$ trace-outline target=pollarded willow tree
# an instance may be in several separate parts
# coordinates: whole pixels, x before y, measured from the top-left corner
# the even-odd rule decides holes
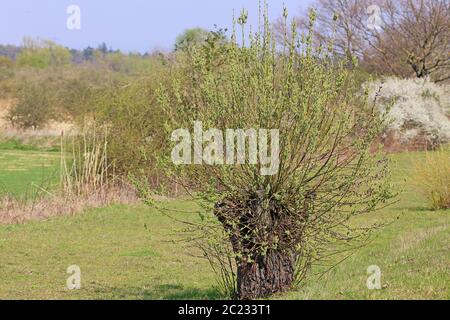
[[[315,14],[312,10],[309,34],[297,35],[295,25],[287,32],[282,46],[276,45],[266,13],[258,31],[238,42],[235,29],[230,43],[222,44],[210,39],[204,46],[196,48],[187,55],[180,56],[174,71],[173,86],[159,90],[159,98],[167,113],[168,138],[172,137],[172,147],[161,160],[169,175],[183,186],[203,206],[202,222],[197,225],[195,238],[219,276],[219,282],[233,298],[250,299],[263,297],[288,290],[298,281],[302,279],[313,264],[352,248],[358,239],[365,239],[372,227],[356,227],[351,224],[351,217],[373,211],[391,199],[387,160],[373,147],[384,126],[384,117],[376,112],[363,94],[357,94],[348,62],[335,59],[332,46],[315,49],[312,43]],[[192,133],[192,128],[200,123],[205,132],[201,131],[202,142],[196,145],[194,139],[200,132]],[[245,133],[243,142],[225,133],[238,129]],[[239,153],[226,151],[230,143],[245,151],[245,160]],[[172,163],[174,150],[183,159],[192,165]],[[275,161],[254,163],[255,152],[259,160],[272,156]],[[245,29],[246,12],[235,23]],[[258,148],[252,149],[252,139],[256,139],[258,133]],[[278,134],[266,136],[263,131],[277,130]],[[269,165],[276,166],[276,170],[263,171]],[[270,148],[265,148],[262,142],[267,142]],[[284,15],[287,28],[287,10]]]

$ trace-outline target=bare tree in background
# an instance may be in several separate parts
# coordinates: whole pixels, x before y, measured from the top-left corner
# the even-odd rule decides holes
[[[430,77],[437,82],[450,79],[450,0],[384,0],[381,9],[382,24],[379,28],[370,30],[366,33],[365,38],[369,46],[365,53],[364,61],[370,69],[405,77],[415,76],[419,78]]]
[[[365,38],[366,34],[362,31],[365,27],[365,23],[364,19],[366,10],[372,0],[317,0],[309,9],[314,8],[317,15],[316,23],[314,29],[315,45],[320,45],[324,46],[333,41],[335,51],[338,55],[351,57],[355,56],[362,58],[366,47]],[[294,19],[296,24],[300,32],[306,32],[309,28],[309,21],[308,14],[308,10],[295,18]],[[276,23],[276,29],[280,35],[286,30],[282,30],[283,21],[280,18]]]
[[[337,55],[357,56],[368,71],[384,74],[391,74],[403,77],[430,77],[437,82],[444,81],[450,79],[450,0],[317,0],[313,6],[317,12],[317,24],[315,29],[316,45],[324,44],[332,40],[335,44]],[[306,12],[296,19],[296,23],[301,31],[307,28]],[[375,21],[375,27],[371,25]]]

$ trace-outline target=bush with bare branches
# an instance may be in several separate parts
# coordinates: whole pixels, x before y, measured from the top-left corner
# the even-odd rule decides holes
[[[352,217],[371,212],[386,203],[391,198],[390,185],[386,179],[388,168],[386,159],[382,155],[370,153],[373,143],[384,128],[384,120],[367,102],[365,98],[354,94],[355,87],[353,72],[346,67],[348,61],[336,61],[329,47],[315,49],[313,45],[313,27],[316,15],[313,10],[310,14],[310,28],[306,37],[299,36],[294,25],[281,47],[277,46],[266,14],[260,32],[250,35],[248,43],[237,44],[235,30],[231,43],[222,45],[211,41],[177,63],[172,86],[160,88],[159,99],[167,113],[165,126],[169,138],[175,129],[192,127],[193,121],[202,121],[204,125],[224,132],[228,129],[279,129],[279,164],[275,175],[261,175],[262,164],[225,165],[219,160],[199,165],[174,165],[169,150],[159,159],[168,175],[186,188],[203,209],[199,211],[202,222],[189,229],[194,233],[192,238],[201,248],[218,274],[221,286],[232,297],[242,299],[254,299],[285,291],[303,279],[312,265],[348,251],[367,239],[373,227],[355,228],[350,222]],[[152,204],[150,191],[144,184],[138,185],[141,195]],[[246,16],[245,10],[236,22],[244,29]],[[260,153],[277,152],[273,144],[270,151],[259,148]],[[208,150],[219,141],[214,138]]]

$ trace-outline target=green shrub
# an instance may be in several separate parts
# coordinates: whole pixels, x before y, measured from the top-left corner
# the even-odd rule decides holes
[[[13,69],[15,65],[14,61],[9,58],[1,56],[0,57],[0,81],[10,78],[13,74]]]
[[[194,121],[201,121],[205,130],[215,128],[214,137],[204,144],[206,155],[215,154],[194,165],[177,165],[170,156],[174,150],[167,148],[160,159],[171,179],[182,183],[189,180],[194,198],[206,210],[199,213],[203,221],[192,236],[219,275],[221,287],[233,297],[244,299],[259,298],[287,290],[304,278],[313,263],[326,264],[327,258],[351,249],[355,239],[364,240],[373,229],[369,226],[359,229],[350,225],[352,217],[374,211],[391,198],[388,164],[384,156],[372,150],[374,143],[385,128],[385,117],[373,111],[365,114],[360,107],[370,111],[368,98],[354,94],[357,83],[353,69],[348,67],[349,61],[336,60],[331,46],[315,48],[313,43],[315,12],[311,11],[310,33],[302,36],[297,34],[295,26],[286,35],[282,46],[275,43],[273,31],[266,16],[260,33],[250,35],[249,40],[238,44],[235,31],[232,43],[222,45],[212,42],[193,48],[192,53],[177,62],[172,84],[161,89],[158,97],[166,112],[166,134],[169,141],[180,128],[192,134]],[[229,129],[277,129],[279,133],[279,153],[274,145],[266,149],[254,150],[253,155],[266,156],[268,151],[279,156],[272,175],[263,175],[261,168],[268,165],[250,163],[248,159],[244,163],[236,164],[235,154],[224,158],[216,155],[224,152],[223,135]],[[247,15],[245,11],[237,21],[242,27],[243,34]],[[149,196],[144,185],[137,185],[143,196]],[[192,154],[200,154],[183,149],[192,162]],[[168,143],[172,148],[178,143]]]
[[[92,102],[95,91],[89,81],[82,76],[77,76],[70,79],[62,79],[57,86],[58,101],[60,102],[60,112],[63,118],[67,118],[71,121],[83,123],[86,119],[86,117],[93,108]]]
[[[34,129],[38,129],[43,127],[54,117],[55,99],[52,89],[51,91],[45,83],[41,84],[30,82],[24,82],[19,90],[16,104],[10,109],[6,117],[10,121],[12,125],[25,129],[31,128]]]
[[[11,79],[14,77],[14,69],[15,65],[14,61],[9,58],[1,56],[0,57],[0,98],[8,98],[12,91]]]
[[[186,30],[181,34],[177,36],[175,46],[175,51],[182,50],[186,50],[190,49],[195,46],[200,46],[204,44],[210,35],[210,31],[200,28],[194,28]]]
[[[47,40],[42,41],[34,40],[30,38],[26,38],[24,41],[24,48],[20,53],[17,58],[17,62],[19,66],[26,66],[43,69],[50,67],[50,66],[54,67],[66,65],[70,63],[71,56],[69,50],[51,41]]]
[[[127,83],[119,83],[96,92],[93,102],[96,107],[94,114],[96,123],[101,126],[107,126],[109,131],[108,138],[108,154],[110,161],[113,161],[117,174],[128,175],[134,175],[138,174],[148,180],[155,180],[155,185],[159,184],[163,178],[156,165],[156,155],[160,153],[164,140],[164,114],[157,102],[155,91],[158,87],[160,81],[164,81],[164,73],[157,76],[149,77]]]

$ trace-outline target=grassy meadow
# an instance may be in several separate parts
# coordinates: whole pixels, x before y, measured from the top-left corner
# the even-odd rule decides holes
[[[207,5],[191,2],[174,16],[178,4],[113,4],[104,11],[101,6],[87,8],[90,23],[81,33],[81,7],[74,5],[53,9],[43,6],[9,7],[11,37],[0,39],[0,300],[117,300],[262,300],[450,300],[450,69],[448,50],[450,35],[450,2],[446,0],[377,1],[377,5],[362,1],[308,0],[283,4],[279,1],[256,0]],[[48,22],[35,29],[39,19]],[[37,22],[14,24],[34,18]]]
[[[218,299],[222,297],[215,288],[215,278],[206,260],[197,257],[198,251],[181,241],[180,225],[170,218],[142,204],[132,205],[115,205],[104,208],[90,210],[74,216],[63,216],[47,220],[0,226],[0,299]],[[403,191],[395,205],[364,217],[358,217],[366,221],[389,222],[368,245],[356,251],[347,259],[322,277],[311,276],[297,289],[289,293],[273,297],[285,299],[450,299],[450,210],[430,211],[425,199],[414,187],[412,171],[414,164],[424,159],[424,153],[404,153],[391,156],[394,179]],[[55,179],[59,153],[4,148],[0,152],[0,180],[14,194],[24,193],[34,184]],[[367,268],[370,264],[379,266],[382,273],[382,290],[368,290],[366,286]],[[71,265],[80,265],[82,286],[80,290],[68,290],[66,286],[67,268]],[[194,204],[184,200],[170,200],[165,204],[173,209],[184,210]],[[189,216],[185,213],[176,213],[181,219],[199,219],[196,215]]]
[[[8,194],[14,196],[21,196],[25,195],[29,196],[35,193],[37,188],[51,188],[58,180],[59,175],[58,170],[60,162],[60,153],[53,151],[52,152],[40,150],[31,146],[28,146],[12,141],[0,143],[0,195]]]

